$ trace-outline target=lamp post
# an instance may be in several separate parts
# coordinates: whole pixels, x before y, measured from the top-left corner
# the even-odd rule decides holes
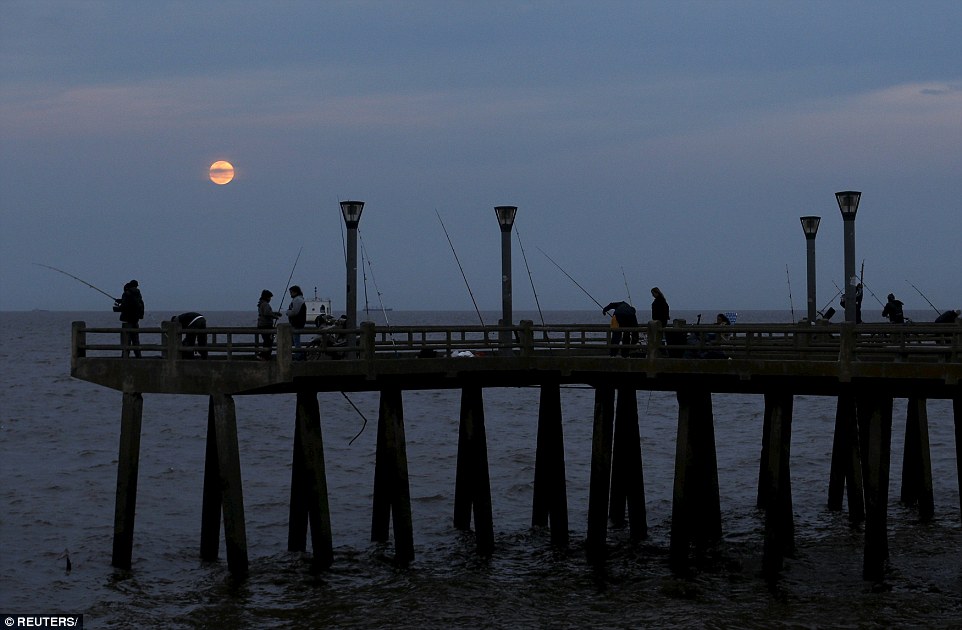
[[[517,211],[517,206],[497,206],[494,208],[501,230],[502,286],[502,319],[500,323],[502,327],[511,326],[513,317],[512,312],[511,257],[511,232]],[[500,330],[499,335],[499,341],[503,354],[511,355],[511,333],[507,330]]]
[[[844,231],[845,310],[845,322],[856,323],[856,287],[858,283],[855,268],[855,220],[860,199],[861,191],[842,191],[835,193],[843,221]]]
[[[816,277],[815,254],[815,239],[820,221],[820,217],[816,216],[802,216],[800,220],[806,238],[807,248],[807,317],[810,325],[815,322],[816,312]]]
[[[356,289],[357,275],[357,233],[359,221],[365,202],[350,200],[339,202],[347,230],[346,289],[345,313],[347,317],[347,329],[357,329],[357,293]],[[348,347],[354,349],[356,339],[353,334],[348,337]]]

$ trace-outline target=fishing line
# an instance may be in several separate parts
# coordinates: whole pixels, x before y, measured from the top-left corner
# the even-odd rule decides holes
[[[515,232],[526,268],[536,304],[543,327],[546,325],[540,305],[532,274],[528,265],[525,252],[517,225],[515,223]]]
[[[35,265],[47,268],[65,275],[76,280],[106,296],[115,302],[120,300],[114,297],[105,291],[82,279],[61,269],[51,266],[39,263],[32,263]]]
[[[593,301],[600,308],[604,308],[590,293],[569,274],[553,259],[539,247],[539,251],[549,259],[554,265]]]
[[[363,420],[362,426],[359,432],[349,441],[349,445],[352,445],[355,440],[362,434],[366,427],[367,423],[367,418],[355,404],[351,400],[344,391],[341,391],[342,396],[346,399]]]
[[[452,242],[439,213],[436,208],[436,214],[438,218],[455,258],[464,281],[482,326],[484,326],[484,322],[465,274]]]
[[[934,306],[934,304],[912,283],[907,280],[905,282],[909,283],[912,288],[916,290],[935,311],[941,316],[942,312]]]

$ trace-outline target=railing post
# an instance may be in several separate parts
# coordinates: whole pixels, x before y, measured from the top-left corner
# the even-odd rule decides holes
[[[86,357],[86,326],[84,321],[72,321],[71,338],[71,369],[77,369],[77,359]]]
[[[181,327],[179,321],[165,321],[160,323],[163,331],[162,336],[162,340],[164,347],[163,356],[171,363],[176,362],[179,357],[181,337]]]
[[[533,324],[533,320],[520,320],[519,324],[520,328],[519,333],[520,338],[521,356],[524,357],[530,357],[534,356],[534,345]]]
[[[839,377],[841,381],[846,382],[851,379],[851,364],[855,357],[855,346],[857,341],[856,334],[855,322],[840,322],[839,363]]]
[[[277,347],[276,352],[278,365],[284,367],[290,367],[292,361],[293,347],[293,336],[291,324],[278,324],[277,328],[276,343]]]
[[[376,340],[375,323],[370,321],[361,322],[360,329],[361,329],[360,342],[361,357],[366,361],[371,362],[375,359]]]
[[[662,324],[658,321],[649,321],[648,326],[648,346],[647,351],[648,371],[650,376],[656,373],[656,361],[662,345],[663,331]]]

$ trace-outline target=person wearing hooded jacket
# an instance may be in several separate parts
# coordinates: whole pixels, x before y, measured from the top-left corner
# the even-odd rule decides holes
[[[125,284],[122,297],[116,300],[112,311],[121,313],[119,317],[123,329],[139,329],[139,321],[144,318],[145,307],[137,280],[132,280]],[[140,346],[139,333],[125,330],[121,332],[121,342],[125,347],[122,353],[122,357],[127,357],[129,353],[126,345]],[[142,352],[138,349],[134,349],[134,356],[140,358]]]

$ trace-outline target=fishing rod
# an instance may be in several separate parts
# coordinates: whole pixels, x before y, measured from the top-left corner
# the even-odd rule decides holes
[[[95,290],[116,302],[120,300],[114,297],[105,291],[86,281],[61,269],[51,266],[39,263],[33,263],[33,264],[53,270],[72,278]]]
[[[287,295],[294,272],[303,248],[303,245],[299,250],[293,266],[290,273],[284,292],[281,294],[280,303],[278,310],[281,310],[286,295]]]
[[[436,214],[455,258],[464,281],[482,326],[484,326],[484,322],[470,286],[468,282],[464,271],[452,242],[444,224],[440,214],[436,208]]]
[[[786,274],[788,283],[788,287],[791,309],[793,323],[795,323],[795,315],[792,295],[791,288],[789,269],[788,265],[786,263]]]
[[[862,281],[863,288],[867,289],[876,301],[884,308],[885,305],[871,289],[870,287],[863,282]]]
[[[536,304],[543,327],[546,325],[540,305],[532,274],[526,258],[525,251],[521,240],[520,233],[515,224],[515,231],[524,263],[529,277],[529,281],[533,292]]]
[[[942,312],[937,308],[934,305],[914,284],[906,280],[907,284],[908,282],[912,288],[916,290],[935,311],[941,316]]]
[[[553,259],[545,252],[540,248],[537,249],[551,261],[554,265],[593,301],[600,308],[604,308],[590,293],[569,274]]]
[[[841,290],[837,288],[839,287],[835,284],[837,291],[836,293],[818,312],[820,314],[824,313],[833,301],[841,294]]]
[[[865,259],[863,259],[861,267],[860,281],[864,289],[867,289],[876,301],[884,308],[885,305],[871,289],[867,285],[864,280],[864,273]]]
[[[362,257],[366,259],[367,265],[371,272],[371,278],[386,325],[390,327],[390,323],[386,309],[381,298],[382,294],[376,282],[370,256],[366,252],[366,248],[364,241],[359,232],[360,241],[361,245]],[[364,276],[365,288],[365,303],[367,306],[367,274],[365,270]],[[392,332],[390,335],[392,345],[397,346]]]
[[[628,298],[629,303],[632,304],[633,302],[625,273],[623,266],[622,265],[621,270]]]

